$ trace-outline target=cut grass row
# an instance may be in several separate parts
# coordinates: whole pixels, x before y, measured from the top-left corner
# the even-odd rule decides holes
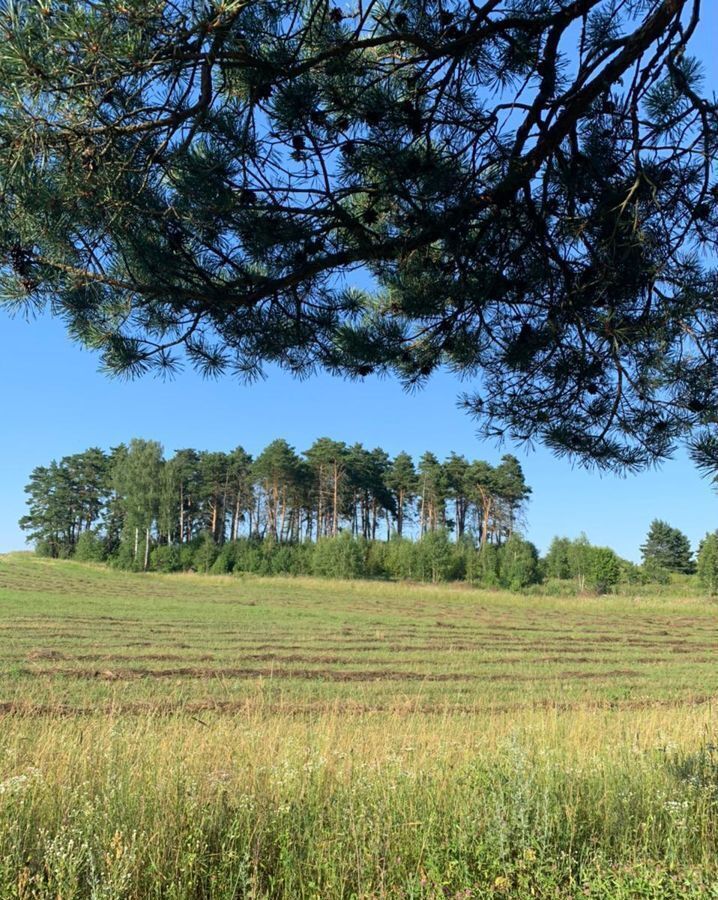
[[[0,635],[12,638],[2,656],[3,702],[17,705],[135,705],[156,697],[157,701],[231,707],[250,702],[308,705],[345,703],[384,709],[413,703],[420,708],[456,706],[470,709],[553,704],[630,704],[696,701],[718,693],[718,626],[714,606],[706,601],[644,597],[640,599],[528,598],[455,588],[292,579],[241,579],[194,576],[129,575],[100,568],[14,556],[0,562]]]
[[[715,748],[718,626],[715,605],[677,598],[539,599],[456,588],[297,580],[128,575],[94,567],[14,555],[0,560],[0,897],[18,900],[163,900],[451,898],[718,898],[718,760]]]

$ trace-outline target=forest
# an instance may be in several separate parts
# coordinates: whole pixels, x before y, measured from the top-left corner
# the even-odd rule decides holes
[[[374,542],[380,537],[418,537],[446,530],[460,542],[465,537],[480,546],[502,544],[513,535],[531,491],[516,457],[506,454],[496,466],[452,453],[443,463],[430,451],[423,454],[416,465],[409,454],[402,452],[392,459],[382,448],[369,449],[322,437],[301,455],[282,438],[271,442],[255,459],[240,446],[228,453],[182,449],[166,460],[160,443],[136,438],[107,452],[95,447],[34,469],[26,489],[29,511],[19,523],[42,553],[55,557],[73,556],[79,545],[97,541],[105,558],[130,553],[132,565],[148,569],[153,549],[183,546],[203,537],[217,547],[244,538],[294,545],[346,534]]]
[[[133,570],[310,575],[345,578],[380,578],[437,582],[454,580],[518,590],[543,582],[571,584],[573,590],[603,593],[624,585],[669,583],[671,577],[697,575],[699,583],[712,594],[718,590],[718,536],[706,535],[695,558],[687,537],[664,521],[654,519],[642,548],[641,567],[619,557],[611,548],[594,546],[584,537],[554,539],[544,559],[522,533],[530,490],[518,459],[508,453],[495,465],[452,453],[443,462],[428,450],[416,462],[404,451],[392,457],[381,448],[370,449],[322,437],[300,454],[284,439],[274,440],[254,458],[240,446],[227,453],[183,448],[166,458],[161,443],[137,438],[106,451],[95,447],[34,469],[26,486],[28,513],[19,521],[39,555],[102,562]]]

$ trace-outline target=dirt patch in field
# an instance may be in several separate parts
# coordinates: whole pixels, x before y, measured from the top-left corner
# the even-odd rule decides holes
[[[44,660],[65,660],[69,657],[59,651],[51,649],[38,648],[29,651],[26,656],[27,661]]]
[[[186,702],[178,701],[135,701],[127,703],[114,703],[90,707],[67,704],[36,704],[12,701],[0,702],[0,717],[35,718],[69,718],[133,716],[144,715],[161,717],[186,716],[195,721],[205,713],[224,715],[281,715],[291,717],[315,716],[325,714],[335,715],[339,711],[346,716],[360,716],[387,713],[397,716],[458,714],[467,715],[514,713],[536,710],[571,712],[591,710],[609,710],[613,711],[692,708],[715,703],[718,698],[715,694],[699,694],[681,698],[661,699],[562,701],[543,700],[510,704],[493,704],[371,703],[352,700],[324,702],[294,703],[267,703],[265,698],[258,702],[249,697],[243,700],[226,701],[210,699]]]
[[[124,654],[100,653],[92,654],[79,654],[74,657],[77,661],[90,662],[97,662],[109,664],[117,662],[170,662],[174,661],[183,662],[205,662],[214,660],[216,656],[208,653],[190,656],[173,653]]]
[[[594,672],[572,670],[541,675],[500,672],[482,675],[468,672],[421,672],[386,670],[289,669],[279,667],[263,668],[242,667],[224,668],[183,667],[168,669],[137,668],[93,670],[53,667],[40,669],[25,669],[22,674],[34,676],[66,677],[86,680],[125,681],[143,679],[190,679],[194,680],[233,679],[304,680],[325,681],[341,683],[364,682],[485,682],[529,683],[636,678],[641,676],[639,672],[629,669],[617,669]]]

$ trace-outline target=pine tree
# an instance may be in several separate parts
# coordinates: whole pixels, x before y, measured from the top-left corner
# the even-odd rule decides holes
[[[81,535],[100,523],[111,489],[108,457],[98,448],[91,448],[84,452],[63,457],[59,463],[53,460],[48,467],[36,467],[25,490],[28,495],[28,513],[20,521],[20,527],[28,532],[28,538],[42,545],[45,552],[52,556],[67,556],[72,554]]]
[[[299,459],[294,449],[284,439],[278,439],[269,444],[257,458],[252,467],[254,478],[261,484],[267,511],[267,523],[268,533],[277,540],[285,540],[291,517],[291,501],[296,495],[296,490],[299,466]]]
[[[396,519],[396,530],[399,537],[403,535],[405,522],[417,493],[418,485],[417,475],[412,458],[406,452],[400,452],[393,460],[386,476],[386,485],[393,494]]]
[[[469,505],[467,476],[469,469],[469,463],[463,455],[452,453],[443,464],[446,477],[449,498],[453,502],[454,512],[454,519],[453,523],[458,541],[464,535]]]
[[[641,547],[643,563],[647,570],[656,569],[661,569],[671,572],[691,573],[695,569],[689,539],[678,529],[672,527],[664,521],[655,519],[650,526],[646,541]]]
[[[314,474],[317,503],[316,512],[317,536],[328,535],[336,536],[338,532],[341,507],[341,492],[346,472],[347,460],[347,446],[343,443],[325,437],[319,439],[305,452],[305,456]]]
[[[485,546],[494,533],[493,518],[497,501],[497,485],[494,467],[484,461],[473,461],[470,466],[467,475],[467,490],[476,510],[477,529],[481,546]]]
[[[129,374],[177,368],[181,352],[203,373],[254,376],[269,362],[301,375],[318,365],[354,377],[393,371],[407,385],[419,385],[442,365],[465,377],[481,373],[482,393],[464,398],[485,434],[543,441],[550,447],[605,466],[634,469],[669,455],[678,440],[694,435],[698,459],[716,468],[718,441],[711,415],[718,396],[718,367],[712,345],[718,311],[713,260],[718,224],[714,101],[706,95],[689,44],[700,22],[696,0],[477,3],[404,0],[332,8],[325,0],[254,2],[93,3],[75,0],[51,5],[18,0],[0,5],[0,197],[0,298],[12,307],[45,307],[65,321],[72,337],[100,353],[106,369]],[[365,291],[346,287],[344,275],[361,267],[370,275]]]

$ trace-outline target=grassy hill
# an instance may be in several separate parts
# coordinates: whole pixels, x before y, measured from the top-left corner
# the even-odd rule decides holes
[[[718,896],[718,766],[714,698],[718,698],[718,609],[696,598],[530,598],[451,587],[299,579],[140,575],[17,554],[0,558],[0,894],[1,898],[254,898],[695,897]]]

